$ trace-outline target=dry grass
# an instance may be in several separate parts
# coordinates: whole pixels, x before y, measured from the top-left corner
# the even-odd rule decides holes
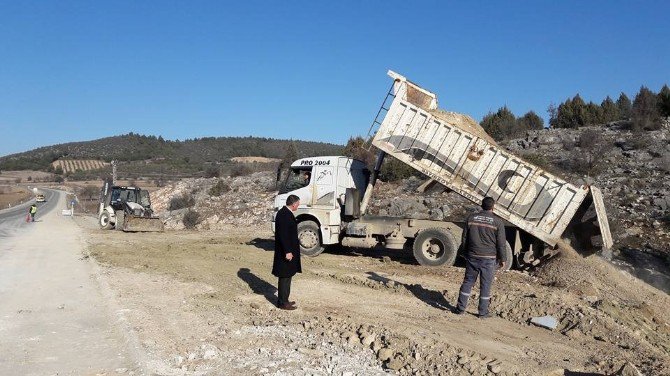
[[[0,209],[2,209],[22,203],[32,198],[32,194],[27,188],[18,186],[0,186]]]

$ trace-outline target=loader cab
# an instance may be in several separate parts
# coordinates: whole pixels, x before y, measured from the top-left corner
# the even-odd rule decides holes
[[[115,209],[113,210],[123,210],[124,206],[124,203],[137,203],[141,205],[145,208],[151,207],[151,204],[148,191],[136,187],[116,186],[112,186],[108,191],[105,201],[105,206],[109,205]]]

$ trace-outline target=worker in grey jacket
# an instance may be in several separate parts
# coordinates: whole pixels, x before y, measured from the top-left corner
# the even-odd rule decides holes
[[[481,319],[489,316],[489,305],[491,294],[491,288],[494,277],[496,266],[504,267],[505,263],[504,259],[506,242],[504,225],[502,220],[493,214],[494,200],[490,197],[485,197],[482,201],[482,211],[471,215],[467,219],[462,238],[462,245],[465,251],[466,265],[465,277],[459,292],[458,303],[453,313],[464,314],[472,289],[479,275],[480,281],[480,292],[478,312]]]

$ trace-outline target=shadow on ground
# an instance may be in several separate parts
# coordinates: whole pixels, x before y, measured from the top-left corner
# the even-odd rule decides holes
[[[263,250],[266,251],[274,251],[274,239],[255,238],[244,244],[249,245],[250,245]]]
[[[387,285],[400,285],[412,293],[416,297],[428,305],[437,309],[450,311],[456,308],[447,301],[442,292],[437,291],[424,288],[421,284],[408,284],[396,281],[374,272],[365,272],[369,275],[368,278],[372,280],[382,282]]]
[[[381,260],[388,260],[407,265],[418,265],[411,252],[403,250],[391,250],[380,248],[367,249],[363,248],[350,248],[337,245],[333,245],[326,248],[325,252],[330,254],[351,257],[364,257],[373,258]]]
[[[237,273],[238,277],[247,283],[254,293],[259,295],[263,295],[270,303],[275,304],[277,299],[274,293],[278,290],[274,286],[261,278],[252,273],[249,268],[240,268]]]

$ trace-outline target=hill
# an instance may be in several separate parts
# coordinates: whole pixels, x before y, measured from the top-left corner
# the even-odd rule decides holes
[[[58,160],[101,160],[107,162],[117,160],[124,166],[124,173],[151,175],[167,174],[190,175],[206,170],[208,165],[234,164],[231,159],[237,157],[258,157],[274,159],[281,159],[286,155],[289,145],[293,144],[298,157],[334,154],[341,154],[343,146],[335,144],[294,140],[282,140],[254,137],[210,137],[171,141],[158,137],[131,133],[125,135],[109,137],[90,141],[68,143],[42,147],[25,152],[0,157],[0,170],[32,170],[53,171],[54,167],[52,163]]]

